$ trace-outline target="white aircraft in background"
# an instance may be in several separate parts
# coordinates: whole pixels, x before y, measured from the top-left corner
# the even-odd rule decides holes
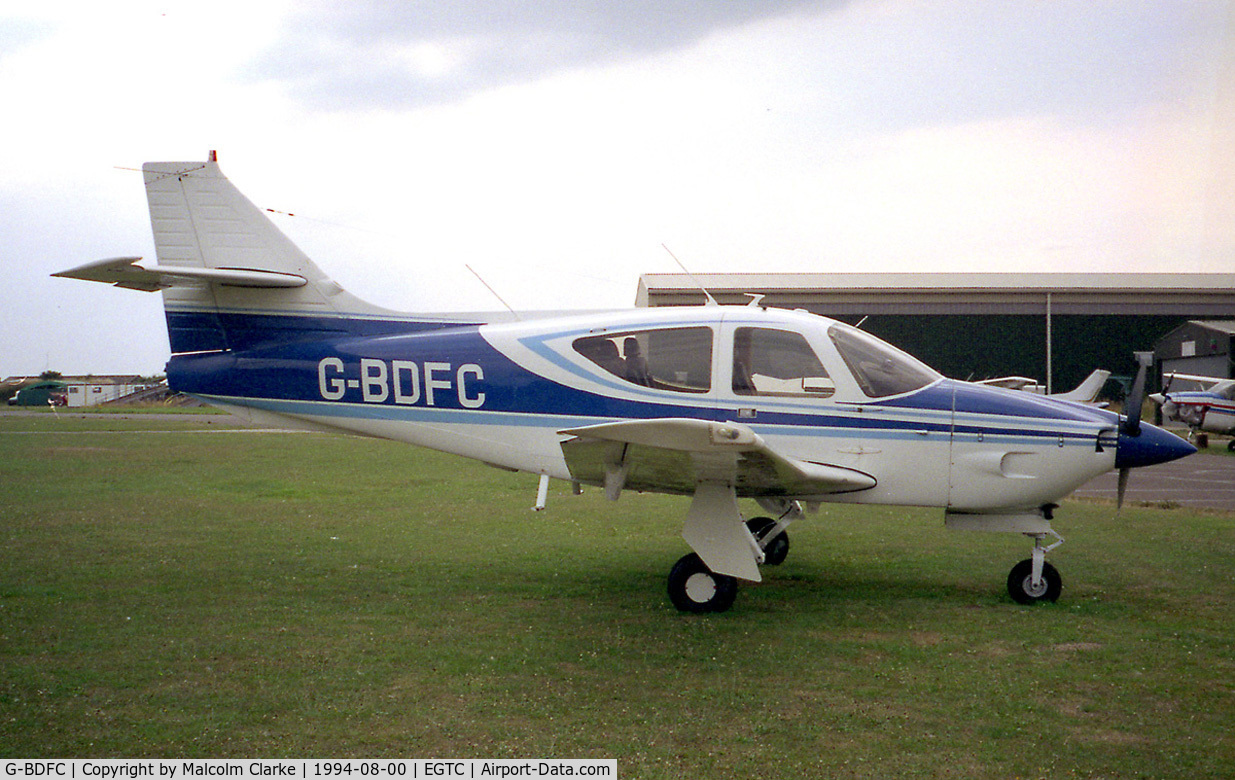
[[[1074,389],[1066,392],[1049,394],[1050,398],[1093,404],[1112,372],[1101,369],[1096,369]],[[977,384],[998,387],[1043,395],[1047,395],[1045,387],[1032,378],[1017,376],[1007,376],[978,381]]]
[[[1235,380],[1189,374],[1173,373],[1166,376],[1168,386],[1161,392],[1148,396],[1160,406],[1164,418],[1188,425],[1192,436],[1199,432],[1235,435]],[[1179,379],[1208,386],[1198,391],[1171,391],[1171,387]],[[1235,438],[1228,442],[1228,450],[1235,451]]]
[[[940,507],[946,528],[1022,533],[1035,541],[1031,557],[1013,567],[1006,584],[1013,599],[1023,603],[1057,600],[1063,582],[1044,554],[1062,542],[1050,525],[1059,501],[1088,480],[1111,469],[1127,470],[1191,455],[1194,446],[1139,419],[1056,399],[947,379],[914,358],[858,329],[812,314],[750,306],[677,307],[515,322],[480,315],[404,314],[372,306],[348,294],[317,267],[223,176],[212,152],[207,162],[149,162],[143,167],[157,256],[152,267],[132,257],[98,261],[56,275],[163,293],[172,357],[166,369],[170,387],[259,423],[347,432],[404,441],[540,476],[540,505],[550,478],[602,487],[611,500],[632,489],[692,496],[682,535],[691,549],[668,573],[668,594],[679,610],[721,612],[732,605],[739,581],[759,582],[761,564],[779,563],[788,551],[787,526],[823,502]],[[753,498],[770,516],[744,519],[738,499]],[[1144,365],[1132,394],[1144,394]]]

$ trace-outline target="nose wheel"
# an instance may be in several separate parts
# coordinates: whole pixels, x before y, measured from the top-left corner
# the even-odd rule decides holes
[[[1062,579],[1055,567],[1045,560],[1045,553],[1062,544],[1063,539],[1052,530],[1051,534],[1057,541],[1049,545],[1042,544],[1047,534],[1030,534],[1035,540],[1033,556],[1016,564],[1009,573],[1007,584],[1009,594],[1016,602],[1027,605],[1043,602],[1055,602],[1060,596],[1062,589]]]
[[[1055,602],[1061,593],[1062,587],[1062,579],[1053,565],[1044,561],[1040,576],[1035,580],[1032,573],[1033,563],[1032,559],[1026,559],[1014,566],[1009,574],[1007,584],[1009,593],[1014,600],[1022,604],[1034,604],[1040,602]]]

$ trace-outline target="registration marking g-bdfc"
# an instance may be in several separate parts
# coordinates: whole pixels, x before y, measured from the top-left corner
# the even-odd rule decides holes
[[[317,369],[320,396],[326,401],[342,401],[349,390],[360,390],[364,403],[386,403],[392,400],[394,404],[436,406],[443,404],[442,393],[452,393],[461,407],[471,409],[482,408],[486,399],[485,393],[476,389],[474,385],[484,379],[483,367],[474,363],[461,364],[457,369],[449,362],[433,361],[389,360],[365,358],[359,360],[358,373],[349,377],[346,365],[339,357],[326,357],[319,361]]]

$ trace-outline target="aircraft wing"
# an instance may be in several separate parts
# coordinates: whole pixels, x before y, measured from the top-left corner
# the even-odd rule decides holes
[[[1204,386],[1206,392],[1222,393],[1235,383],[1235,380],[1227,378],[1199,375],[1175,372],[1171,372],[1164,375],[1165,382],[1172,383],[1177,379],[1197,383]]]
[[[1005,376],[982,380],[975,382],[975,384],[990,386],[1001,387],[1007,389],[1018,390],[1037,385],[1036,380],[1027,377],[1017,376]]]
[[[166,266],[145,267],[137,264],[142,257],[123,257],[95,261],[64,271],[52,274],[52,276],[108,283],[118,287],[151,292],[185,284],[206,282],[241,287],[274,288],[300,287],[307,284],[307,279],[301,275],[257,269],[232,268],[224,269]]]
[[[748,426],[737,423],[681,418],[665,418],[610,423],[558,431],[572,437],[561,444],[571,475],[582,483],[605,485],[608,496],[615,499],[624,487],[693,494],[699,485],[707,483],[731,484],[740,497],[780,496],[803,497],[857,491],[874,487],[877,479],[854,469],[801,460],[776,451]]]

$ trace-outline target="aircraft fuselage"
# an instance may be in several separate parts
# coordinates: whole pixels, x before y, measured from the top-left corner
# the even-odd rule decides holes
[[[845,345],[828,335],[858,333],[849,327],[811,314],[744,307],[692,307],[492,325],[459,325],[372,336],[348,336],[173,357],[167,371],[173,388],[233,409],[432,447],[509,468],[586,482],[597,481],[573,472],[562,452],[563,430],[616,421],[679,418],[746,424],[779,451],[806,462],[839,466],[876,477],[874,488],[811,498],[826,500],[935,506],[973,512],[1036,507],[1056,501],[1090,479],[1115,467],[1118,418],[1113,413],[1029,394],[944,379],[889,346],[877,360],[904,361],[919,386],[900,393],[896,384],[871,390],[870,379],[854,374],[868,354],[845,355]],[[619,349],[627,338],[664,351],[653,356],[659,376],[637,379],[607,368],[580,351],[589,341],[609,340]],[[770,363],[758,389],[741,377],[743,340],[762,335],[778,356],[746,358]],[[626,486],[637,489],[673,489],[633,474]],[[804,372],[793,349],[812,352],[820,365]],[[686,474],[681,492],[693,491],[694,478]]]

